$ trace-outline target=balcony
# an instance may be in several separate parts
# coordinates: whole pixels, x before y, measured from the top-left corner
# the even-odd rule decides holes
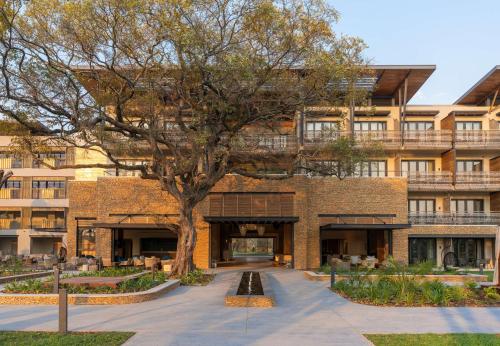
[[[434,225],[438,224],[445,225],[500,225],[500,212],[493,212],[487,213],[483,212],[467,213],[459,213],[444,212],[440,213],[409,213],[409,223],[412,224]]]
[[[452,135],[451,131],[444,130],[440,131],[431,130],[423,131],[386,131],[354,131],[354,139],[359,143],[365,145],[374,142],[381,143],[385,149],[399,149],[403,146],[407,149],[440,150],[445,150],[451,148],[452,144]],[[331,141],[333,141],[340,137],[350,137],[352,132],[346,131],[342,131],[324,134],[312,131],[305,131],[304,146],[307,148],[326,144]]]
[[[21,189],[17,188],[3,188],[1,189],[0,190],[0,199],[20,199],[21,197]]]
[[[259,154],[272,152],[273,153],[295,153],[298,149],[298,144],[297,137],[293,135],[259,134],[257,135],[246,135],[239,137],[232,142],[232,150],[235,152],[251,152]]]
[[[22,220],[18,219],[0,218],[0,229],[19,229],[21,226],[21,221]]]
[[[66,198],[66,192],[64,188],[33,188],[32,193],[32,198],[35,199],[62,199]]]
[[[455,176],[455,185],[456,189],[465,190],[496,190],[500,189],[500,172],[486,172],[483,171],[479,172],[457,172]]]
[[[53,167],[58,168],[63,166],[67,164],[66,158],[52,158],[48,157],[50,158],[43,158],[43,163],[42,163],[37,160],[33,160],[32,165],[33,168],[48,168]]]
[[[457,130],[455,133],[455,146],[459,149],[476,149],[480,148],[487,149],[500,149],[500,130]]]
[[[451,189],[453,181],[453,177],[451,172],[435,171],[429,172],[407,172],[402,174],[403,176],[407,176],[408,180],[409,189],[413,191],[425,190],[426,191],[430,190],[437,191],[445,191]]]
[[[53,219],[43,218],[35,217],[37,218],[32,218],[31,224],[31,228],[35,229],[50,230],[60,230],[65,228],[65,220],[63,219]]]
[[[0,155],[0,169],[5,169],[22,168],[23,164],[21,159],[19,159],[12,157],[7,157]]]

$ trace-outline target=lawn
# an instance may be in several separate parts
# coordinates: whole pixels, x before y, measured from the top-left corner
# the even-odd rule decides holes
[[[408,346],[419,346],[424,345],[441,346],[492,346],[500,345],[500,335],[490,334],[389,334],[385,335],[379,334],[373,334],[369,335],[365,335],[374,345],[395,346],[403,345]]]
[[[98,345],[115,346],[121,345],[135,334],[132,332],[110,332],[76,333],[70,333],[63,335],[53,332],[46,332],[2,331],[0,334],[0,345],[9,346],[70,346],[74,345],[81,346],[100,346]]]

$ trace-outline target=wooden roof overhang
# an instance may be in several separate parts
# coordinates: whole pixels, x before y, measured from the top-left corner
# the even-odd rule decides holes
[[[452,111],[447,115],[462,116],[482,116],[486,114],[488,112],[485,110],[455,110],[457,111]]]
[[[397,104],[399,101],[398,91],[404,84],[406,78],[407,80],[407,101],[411,99],[436,69],[436,65],[372,65],[368,67],[374,70],[377,79],[375,89],[372,94],[373,98],[387,99],[394,98]]]
[[[406,112],[406,116],[412,116],[433,117],[440,113],[440,111],[438,110],[407,110]]]
[[[235,217],[227,216],[205,216],[204,219],[206,222],[213,223],[220,223],[243,224],[264,224],[287,223],[295,223],[299,221],[299,217],[292,216],[278,217],[269,216],[255,217],[233,216]]]
[[[337,230],[387,230],[411,228],[411,224],[401,224],[393,222],[397,214],[318,214],[320,221],[320,231]]]
[[[159,223],[106,223],[102,223],[96,222],[98,223],[93,223],[92,227],[99,228],[107,228],[126,229],[149,230],[159,229],[164,230],[174,231],[178,230],[179,226],[175,224]]]
[[[387,230],[404,229],[411,228],[411,224],[327,224],[320,227],[320,231],[339,230],[360,230],[358,231],[365,230]]]
[[[500,65],[497,65],[484,76],[454,103],[458,105],[483,105],[488,98],[495,99],[493,105],[500,105],[500,98],[498,94],[498,90],[500,89]]]

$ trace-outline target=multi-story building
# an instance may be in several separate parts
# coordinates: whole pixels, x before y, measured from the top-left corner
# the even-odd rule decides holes
[[[10,123],[3,121],[0,125],[0,169],[11,170],[14,174],[0,191],[0,256],[11,255],[32,255],[57,254],[61,246],[66,247],[66,220],[69,204],[69,200],[67,192],[68,181],[76,179],[82,180],[95,178],[96,174],[103,174],[96,169],[62,169],[54,170],[45,166],[42,162],[53,167],[61,167],[88,160],[91,157],[98,159],[92,153],[72,148],[52,146],[37,154],[35,158],[30,154],[23,154],[17,150],[13,150],[13,139],[15,134]]]
[[[436,66],[374,66],[374,88],[367,106],[356,108],[354,116],[345,118],[336,111],[316,108],[306,110],[287,126],[288,132],[260,138],[258,144],[263,149],[283,152],[314,149],[317,145],[342,135],[355,137],[358,143],[378,143],[382,148],[380,155],[360,164],[353,177],[342,179],[306,174],[282,181],[259,181],[231,174],[225,177],[195,211],[198,243],[195,252],[195,264],[204,269],[226,258],[233,238],[272,238],[274,254],[290,255],[297,269],[318,267],[330,255],[372,255],[383,261],[389,256],[411,263],[432,259],[439,266],[448,252],[459,266],[476,266],[483,262],[494,262],[494,237],[500,223],[500,113],[499,105],[500,67],[496,67],[452,105],[411,105],[407,104],[434,71]],[[128,176],[117,171],[104,175],[101,170],[84,181],[78,178],[68,183],[66,204],[49,208],[66,208],[67,242],[69,256],[99,255],[106,264],[119,258],[143,255],[175,256],[176,238],[170,227],[176,222],[178,212],[175,200],[159,188],[156,182]],[[35,184],[44,174],[31,167],[26,175],[29,186],[46,189]],[[39,199],[25,199],[20,208],[29,208],[31,216],[41,208]],[[9,182],[9,192],[24,176],[15,168],[16,177]],[[13,209],[12,216],[25,220],[24,209]],[[19,222],[33,234],[40,231]],[[147,157],[135,158],[123,157],[128,160],[147,160]]]

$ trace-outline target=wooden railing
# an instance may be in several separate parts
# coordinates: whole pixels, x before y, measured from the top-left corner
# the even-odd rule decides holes
[[[455,135],[455,142],[457,147],[484,147],[489,146],[496,147],[500,147],[500,130],[456,130]]]
[[[487,213],[483,212],[467,213],[462,213],[442,212],[440,213],[409,213],[409,222],[412,224],[443,224],[466,225],[500,225],[500,212],[493,212]]]
[[[31,227],[37,229],[64,229],[65,227],[65,221],[60,219],[48,219],[36,217],[37,218],[32,218]]]
[[[33,188],[32,193],[32,198],[35,199],[62,199],[66,198],[66,193],[65,189],[61,188]]]
[[[490,172],[483,171],[479,172],[456,172],[456,184],[475,185],[496,185],[500,186],[500,172]]]
[[[0,190],[0,199],[20,199],[21,197],[21,189],[17,188],[3,188],[1,189]]]

